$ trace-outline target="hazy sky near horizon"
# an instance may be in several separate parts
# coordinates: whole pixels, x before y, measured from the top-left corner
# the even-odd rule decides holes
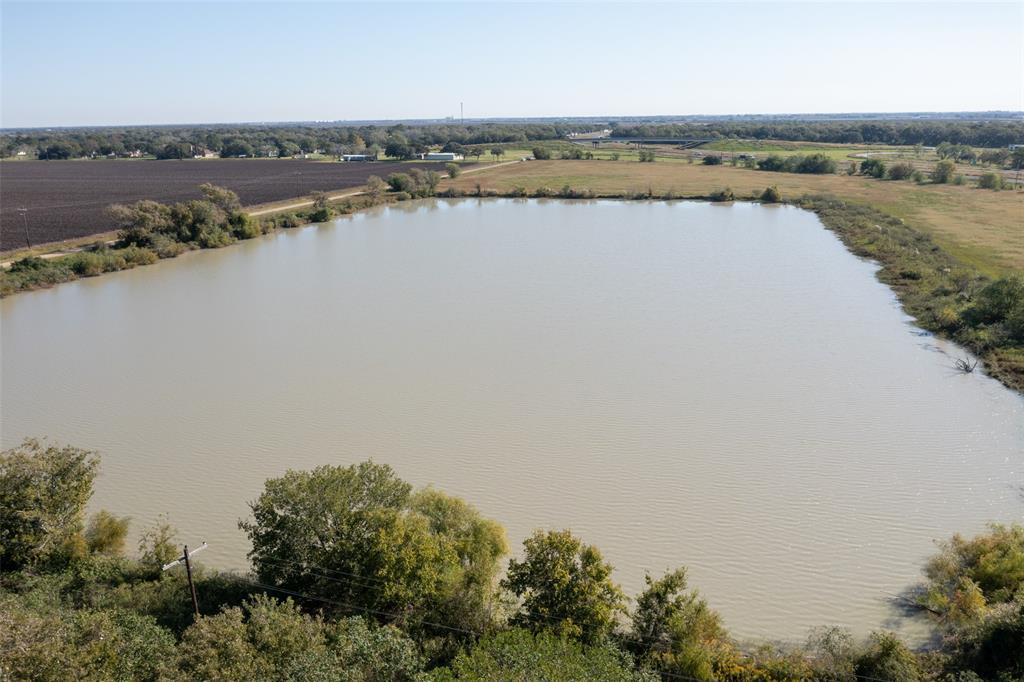
[[[183,3],[0,2],[0,127],[458,117],[461,101],[467,117],[917,111],[1024,110],[1024,2],[810,3],[461,3],[201,2]]]

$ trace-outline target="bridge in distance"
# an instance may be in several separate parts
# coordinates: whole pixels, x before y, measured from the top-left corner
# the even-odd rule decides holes
[[[650,145],[676,145],[682,148],[693,148],[714,141],[709,138],[682,138],[660,137],[601,137],[599,138],[585,138],[581,139],[577,138],[571,141],[580,144],[584,144],[588,143],[594,146],[599,146],[603,143],[621,143],[639,146]]]

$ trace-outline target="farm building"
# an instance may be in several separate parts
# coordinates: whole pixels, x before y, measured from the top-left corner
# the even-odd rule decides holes
[[[362,162],[371,160],[370,155],[364,154],[342,154],[342,160],[346,162]]]
[[[452,152],[428,152],[422,156],[425,160],[436,161],[454,161],[463,160],[463,155]]]

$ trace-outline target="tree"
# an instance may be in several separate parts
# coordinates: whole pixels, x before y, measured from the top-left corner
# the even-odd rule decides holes
[[[413,193],[415,190],[415,183],[410,175],[403,173],[392,173],[387,178],[387,182],[392,191]]]
[[[769,203],[778,203],[782,201],[782,196],[776,185],[773,185],[768,187],[761,193],[760,198],[762,202]]]
[[[542,147],[537,146],[532,149],[532,154],[535,160],[549,160],[551,157],[551,153],[549,149]]]
[[[922,677],[916,657],[893,633],[881,632],[870,635],[868,648],[855,659],[854,673],[861,678],[883,679],[889,682],[918,682]]]
[[[386,190],[388,186],[379,176],[371,175],[366,180],[367,193],[375,203],[379,199],[380,195]]]
[[[461,515],[423,513],[439,506],[413,497],[410,485],[397,477],[389,467],[366,462],[348,467],[323,467],[303,472],[290,471],[281,478],[268,480],[260,497],[250,505],[253,518],[239,524],[253,542],[249,557],[261,581],[376,612],[388,620],[426,614],[433,620],[465,616],[465,604],[489,605],[489,595],[465,593],[468,589],[487,590],[483,576],[496,569],[498,555],[490,529],[497,527],[464,509]],[[443,521],[451,515],[462,519],[463,523],[454,528]]]
[[[482,639],[469,651],[458,655],[448,669],[435,671],[427,679],[441,681],[478,682],[574,682],[588,680],[607,682],[657,682],[658,676],[652,673],[634,670],[630,657],[611,646],[589,646],[545,632],[533,634],[522,629],[513,629]]]
[[[758,170],[777,172],[781,172],[785,170],[786,163],[784,158],[778,155],[771,155],[757,162]]]
[[[153,569],[157,569],[169,562],[179,555],[179,551],[175,541],[178,532],[169,522],[166,515],[161,515],[155,525],[145,531],[139,539],[138,548],[140,559],[140,563]]]
[[[1003,187],[1003,177],[1001,174],[993,172],[988,172],[981,175],[978,181],[978,188],[998,190]]]
[[[241,210],[241,205],[238,195],[231,190],[208,183],[205,183],[198,186],[205,200],[211,203],[226,214],[231,215]]]
[[[312,210],[308,218],[313,222],[324,222],[331,219],[331,209],[329,203],[328,195],[322,191],[315,191],[311,194],[313,201]]]
[[[953,179],[956,169],[955,162],[948,158],[938,161],[931,173],[931,181],[938,184],[944,184],[949,182]]]
[[[886,176],[886,168],[885,163],[878,159],[869,158],[864,160],[860,164],[860,172],[864,175],[880,179]]]
[[[408,507],[428,520],[430,532],[449,545],[461,568],[440,596],[439,608],[445,621],[459,623],[461,627],[478,632],[489,630],[496,623],[498,607],[497,576],[501,566],[501,560],[509,550],[504,528],[496,522],[482,517],[474,507],[462,500],[429,488],[415,493],[410,499]]]
[[[11,570],[43,564],[65,562],[85,554],[86,546],[82,533],[84,508],[92,493],[92,484],[98,470],[99,462],[96,453],[70,446],[45,445],[37,440],[27,439],[20,445],[0,453],[0,570]]]
[[[1011,167],[1016,170],[1024,169],[1024,146],[1018,146],[1011,152],[1010,163]]]
[[[705,165],[722,165],[722,157],[719,155],[708,155],[703,157],[702,163]]]
[[[500,147],[493,147],[490,151],[491,155],[497,160],[505,155],[505,150]]]
[[[510,560],[506,578],[502,582],[503,587],[521,600],[521,605],[513,619],[514,624],[528,627],[536,631],[549,629],[561,635],[580,639],[589,643],[598,641],[611,634],[617,617],[624,609],[624,593],[610,578],[612,567],[604,561],[598,549],[584,543],[566,531],[538,531],[524,541],[523,560]]]
[[[386,156],[401,159],[408,159],[413,157],[414,151],[404,140],[394,139],[388,142],[385,146],[384,152]]]
[[[101,510],[90,518],[84,536],[89,552],[117,556],[122,555],[130,521],[129,517],[119,518],[107,511]]]
[[[449,178],[454,179],[458,177],[461,173],[461,168],[458,164],[454,163],[447,163],[445,166],[446,172]]]
[[[888,168],[887,175],[890,180],[896,180],[896,181],[908,179],[912,176],[915,170],[912,164],[905,162],[901,162],[892,165]]]
[[[637,605],[632,617],[632,635],[639,643],[637,649],[640,660],[661,672],[709,681],[714,680],[713,656],[716,648],[726,647],[726,634],[719,615],[709,608],[696,590],[687,592],[686,568],[680,568],[655,581],[649,574],[645,578],[647,587],[636,599]]]
[[[145,200],[127,206],[116,203],[107,209],[107,213],[113,218],[117,227],[119,240],[126,245],[133,245],[145,247],[153,245],[155,235],[171,234],[174,230],[170,206],[153,201]]]

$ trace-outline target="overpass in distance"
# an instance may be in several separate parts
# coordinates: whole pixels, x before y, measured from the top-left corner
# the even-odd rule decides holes
[[[640,146],[647,145],[676,145],[683,149],[694,148],[706,143],[712,142],[712,138],[681,138],[659,137],[602,137],[599,138],[574,139],[570,141],[580,144],[590,143],[594,146],[599,146],[603,143],[622,143]]]

